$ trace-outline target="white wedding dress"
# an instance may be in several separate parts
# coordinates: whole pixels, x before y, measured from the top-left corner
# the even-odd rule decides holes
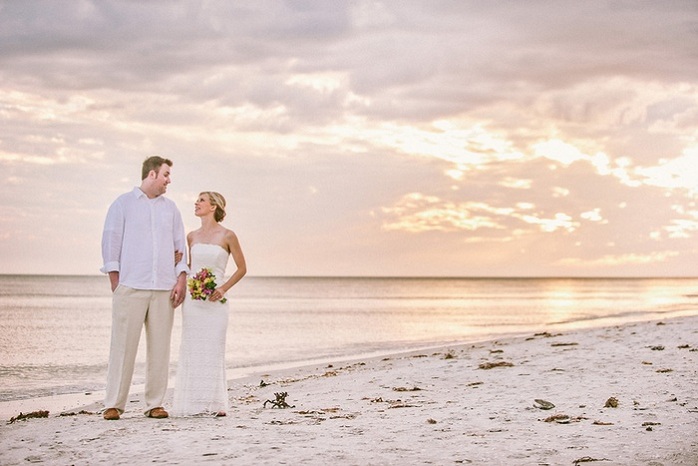
[[[175,383],[172,413],[174,416],[215,415],[220,412],[226,412],[228,408],[228,400],[225,361],[226,339],[228,320],[228,303],[192,300],[188,292],[182,307],[182,334],[178,366]],[[219,245],[203,243],[197,243],[191,246],[191,273],[195,274],[204,267],[210,268],[215,273],[217,286],[222,284],[229,253]]]

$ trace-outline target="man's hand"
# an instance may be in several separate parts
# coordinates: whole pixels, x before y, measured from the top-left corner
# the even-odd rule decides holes
[[[109,276],[112,293],[115,291],[119,284],[120,276],[119,272],[117,271],[113,271],[108,273]]]
[[[186,288],[186,274],[182,272],[178,278],[177,283],[171,292],[170,298],[174,308],[180,306],[183,302],[185,298]]]

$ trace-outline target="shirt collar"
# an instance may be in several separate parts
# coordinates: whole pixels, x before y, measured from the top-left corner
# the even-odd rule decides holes
[[[152,199],[148,198],[148,196],[139,188],[141,187],[134,187],[132,194],[138,199],[145,198],[146,200],[157,201],[162,198],[163,198],[163,195],[158,196]]]
[[[138,187],[134,187],[133,191],[132,192],[133,194],[136,198],[147,197],[145,193]]]

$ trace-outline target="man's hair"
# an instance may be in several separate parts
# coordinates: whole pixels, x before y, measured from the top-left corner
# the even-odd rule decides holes
[[[167,159],[157,156],[153,156],[148,158],[143,162],[142,169],[142,181],[146,178],[151,170],[153,170],[157,173],[159,173],[160,168],[163,164],[167,164],[168,166],[172,167],[173,164],[171,160]]]

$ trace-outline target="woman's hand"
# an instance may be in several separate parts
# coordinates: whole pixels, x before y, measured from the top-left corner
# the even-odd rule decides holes
[[[174,253],[175,259],[175,265],[176,265],[182,260],[183,256],[183,252],[179,251],[180,250],[175,250],[175,255]]]
[[[226,303],[225,292],[222,288],[216,288],[209,298],[210,301],[214,301],[215,302],[220,300],[222,303]]]

